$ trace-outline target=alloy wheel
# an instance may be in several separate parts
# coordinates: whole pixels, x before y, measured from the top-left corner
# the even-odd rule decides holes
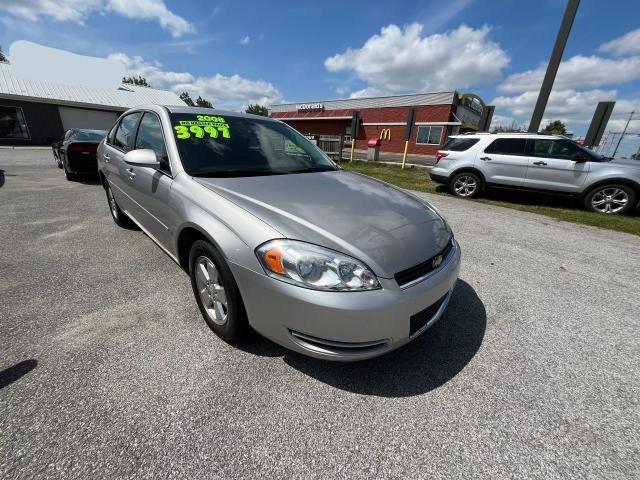
[[[591,204],[594,210],[600,213],[610,214],[614,214],[619,212],[625,208],[629,201],[629,195],[623,190],[616,187],[607,187],[596,192],[591,199]]]
[[[227,296],[218,271],[213,262],[205,256],[199,256],[195,263],[195,274],[196,282],[200,299],[205,310],[212,321],[219,325],[223,325],[227,322],[228,310]]]
[[[459,196],[463,197],[467,197],[473,195],[476,191],[478,187],[477,181],[474,177],[466,175],[462,175],[456,179],[453,186],[455,193]]]

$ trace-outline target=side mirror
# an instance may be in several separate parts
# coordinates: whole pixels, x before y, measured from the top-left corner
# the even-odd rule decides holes
[[[160,168],[160,163],[158,160],[154,151],[150,149],[139,149],[130,151],[124,155],[123,160],[129,165],[142,167],[155,168]]]

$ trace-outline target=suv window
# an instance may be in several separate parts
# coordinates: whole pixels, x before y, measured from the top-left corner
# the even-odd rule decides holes
[[[170,172],[169,162],[168,161],[163,133],[160,120],[154,113],[146,112],[141,120],[136,138],[135,149],[150,149],[154,151],[158,160],[161,164],[161,169],[165,171]]]
[[[123,117],[117,129],[114,140],[114,146],[126,152],[132,150],[137,124],[143,112],[136,112]]]
[[[576,145],[568,141],[564,140],[540,139],[535,139],[533,153],[535,157],[556,158],[573,159],[586,157],[586,154]]]
[[[527,140],[524,138],[500,138],[493,141],[484,151],[486,153],[498,154],[513,155],[527,155],[526,146]]]
[[[466,151],[478,142],[480,140],[477,138],[450,138],[443,146],[442,150],[453,151]]]

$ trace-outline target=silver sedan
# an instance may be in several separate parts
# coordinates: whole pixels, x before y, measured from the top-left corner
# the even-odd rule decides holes
[[[225,341],[238,341],[249,328],[290,349],[319,358],[345,361],[371,358],[398,348],[424,332],[443,314],[459,274],[460,250],[446,221],[427,202],[383,182],[342,170],[302,135],[281,122],[272,119],[210,109],[153,105],[129,110],[120,117],[98,149],[99,172],[114,222],[123,227],[140,228],[189,274],[198,307],[210,328]]]

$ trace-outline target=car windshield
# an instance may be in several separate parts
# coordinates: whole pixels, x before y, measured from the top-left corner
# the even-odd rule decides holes
[[[192,176],[209,176],[214,177],[288,174],[337,170],[335,164],[303,136],[283,123],[270,120],[263,120],[245,117],[192,113],[175,113],[171,115],[173,131],[185,171]]]
[[[77,130],[72,134],[72,139],[78,141],[91,141],[100,142],[107,134],[107,132],[103,130]]]

